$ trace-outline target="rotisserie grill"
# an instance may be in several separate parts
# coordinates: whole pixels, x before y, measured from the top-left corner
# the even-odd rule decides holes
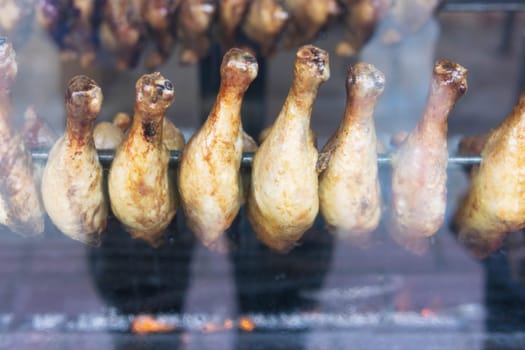
[[[29,349],[94,349],[525,349],[525,201],[524,192],[525,52],[525,5],[524,1],[464,0],[153,0],[0,0],[0,298],[0,348]]]

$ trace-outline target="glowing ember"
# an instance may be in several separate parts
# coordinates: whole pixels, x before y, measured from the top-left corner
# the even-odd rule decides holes
[[[254,330],[255,329],[255,325],[253,321],[250,319],[246,317],[242,317],[239,321],[239,327],[244,331],[250,332]]]
[[[436,315],[436,313],[432,310],[428,308],[423,308],[421,311],[421,315],[424,317],[431,317]]]
[[[223,327],[226,329],[232,329],[234,324],[232,320],[228,319],[227,318],[224,322]]]
[[[205,324],[204,324],[202,328],[203,331],[207,333],[211,333],[216,332],[220,330],[220,327],[214,323],[209,322]]]
[[[157,320],[153,316],[147,315],[139,315],[132,320],[131,326],[131,330],[133,333],[140,334],[158,333],[167,332],[173,331],[176,327],[174,325],[170,325]]]

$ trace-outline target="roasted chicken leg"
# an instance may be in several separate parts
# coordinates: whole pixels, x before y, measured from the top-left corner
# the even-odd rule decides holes
[[[40,117],[33,106],[29,106],[26,110],[24,116],[24,124],[22,130],[22,135],[25,145],[30,149],[40,148],[49,150],[54,145],[58,138],[58,136],[45,120]],[[45,166],[45,162],[33,162],[32,167],[33,177],[40,196],[41,182]]]
[[[221,0],[219,4],[218,12],[220,33],[223,47],[229,49],[235,45],[235,41],[236,31],[241,22],[244,17],[247,7],[250,3],[250,0]]]
[[[98,10],[96,1],[84,0],[42,0],[38,2],[37,13],[37,19],[41,26],[48,32],[59,47],[61,51],[61,58],[67,61],[78,59],[85,68],[92,63],[96,57],[96,38],[95,19]]]
[[[278,35],[279,35],[289,18],[289,14],[277,0],[253,0],[249,6],[242,28],[247,37],[249,38],[259,45],[260,50],[263,55],[270,55],[274,52]]]
[[[45,120],[41,118],[33,106],[29,106],[24,113],[24,122],[22,130],[22,136],[26,145],[30,148],[51,148],[58,138],[56,133]]]
[[[124,138],[124,133],[127,128],[127,125],[125,128],[121,127],[127,123],[121,119],[128,114],[123,113],[119,113],[115,115],[113,122],[104,121],[100,122],[95,125],[93,133],[93,137],[96,149],[103,150],[114,150],[120,145]],[[128,124],[132,121],[130,117]]]
[[[323,27],[327,25],[330,19],[339,13],[339,7],[336,0],[319,0],[315,1],[307,0],[284,0],[285,6],[290,15],[290,20],[288,21],[286,30],[284,34],[284,46],[290,48],[305,44],[313,40]]]
[[[150,0],[145,3],[144,18],[149,27],[156,47],[154,52],[150,54],[146,61],[147,69],[155,69],[166,61],[169,57],[175,46],[175,32],[173,24],[175,20],[175,13],[179,4],[180,0]]]
[[[11,44],[4,37],[0,37],[0,224],[7,226],[14,232],[28,236],[42,233],[44,229],[44,212],[32,173],[32,160],[21,137],[11,126],[11,89],[17,74],[17,65],[15,52]]]
[[[355,56],[371,37],[375,30],[378,23],[386,14],[391,7],[392,0],[345,0],[343,2],[346,8],[345,20],[346,24],[344,40],[337,45],[336,51],[337,55],[344,56]]]
[[[107,221],[107,205],[103,191],[103,172],[93,140],[93,134],[94,122],[100,111],[103,99],[100,87],[91,79],[85,76],[76,76],[69,81],[65,97],[67,114],[65,135],[59,138],[50,151],[48,161],[44,170],[42,181],[42,196],[46,210],[51,219],[61,232],[74,239],[90,245],[99,245],[101,241],[101,235],[105,229]]]
[[[163,123],[163,142],[167,148],[171,151],[172,150],[177,150],[182,151],[185,146],[185,139],[184,135],[180,129],[176,127],[176,125],[167,117],[165,117]]]
[[[194,64],[208,53],[210,45],[209,31],[216,8],[215,2],[208,0],[181,0],[180,9],[178,15],[178,33],[182,47],[180,59],[181,63],[186,64]]]
[[[103,19],[100,28],[100,37],[102,45],[109,51],[115,53],[117,57],[116,67],[120,69],[128,69],[134,67],[137,63],[143,48],[146,31],[145,19],[143,15],[145,11],[145,0],[107,0],[104,2]]]
[[[516,231],[525,227],[525,178],[521,174],[525,165],[525,140],[523,136],[525,132],[525,93],[523,91],[515,108],[499,127],[492,131],[481,152],[482,160],[481,164],[472,171],[470,190],[460,204],[454,219],[454,226],[458,234],[458,239],[474,254],[480,257],[485,257],[500,247],[502,241],[508,232]]]
[[[248,202],[248,217],[259,239],[273,250],[281,252],[289,251],[311,225],[317,216],[319,203],[318,192],[318,180],[316,168],[318,153],[310,134],[310,120],[313,104],[320,85],[328,79],[330,75],[328,53],[318,48],[308,45],[300,48],[297,53],[294,68],[294,77],[289,93],[279,114],[268,135],[255,154],[252,166],[252,182]]]
[[[141,76],[136,85],[135,111],[131,128],[122,143],[117,150],[109,172],[108,183],[112,211],[115,215],[126,227],[134,238],[140,238],[155,246],[159,245],[164,231],[176,213],[177,201],[173,182],[169,178],[168,173],[169,151],[163,143],[163,120],[167,109],[172,103],[174,99],[174,89],[172,83],[158,73]]]
[[[243,194],[240,178],[240,164],[242,156],[243,142],[243,134],[241,122],[241,107],[243,94],[257,75],[258,66],[255,58],[247,52],[235,48],[228,51],[224,57],[221,66],[221,84],[215,104],[206,121],[199,131],[195,133],[184,150],[180,166],[179,181],[179,189],[187,223],[190,228],[206,246],[219,249],[223,246],[219,240],[226,229],[228,229],[239,211]]]
[[[401,245],[414,253],[421,254],[425,252],[428,246],[428,242],[426,238],[434,234],[442,225],[446,207],[446,186],[448,154],[447,143],[448,116],[457,101],[467,90],[467,70],[458,64],[445,60],[440,60],[434,67],[429,96],[425,110],[415,129],[409,134],[392,156],[392,187],[391,210],[388,227],[393,238]]]
[[[349,69],[346,83],[347,101],[344,118],[336,132],[327,143],[320,154],[317,169],[321,171],[319,181],[319,188],[320,210],[331,230],[339,236],[360,244],[365,243],[369,235],[378,225],[381,214],[381,196],[378,178],[377,159],[377,141],[373,117],[374,108],[384,88],[384,75],[373,66],[365,63],[358,63]]]

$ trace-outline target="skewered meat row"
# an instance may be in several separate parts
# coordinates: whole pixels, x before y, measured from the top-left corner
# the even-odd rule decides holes
[[[292,86],[279,116],[259,148],[242,130],[240,119],[242,96],[257,73],[257,64],[252,54],[234,48],[225,56],[222,67],[222,85],[215,105],[206,123],[193,137],[181,158],[179,187],[189,226],[206,245],[216,248],[219,237],[228,228],[243,202],[243,190],[239,173],[241,150],[255,151],[248,203],[248,216],[259,238],[271,249],[282,252],[289,250],[312,224],[320,207],[328,225],[343,237],[362,243],[379,222],[381,197],[378,189],[375,134],[372,116],[375,104],[383,89],[384,77],[375,67],[360,62],[351,68],[347,80],[347,105],[343,121],[318,157],[313,134],[309,126],[311,111],[319,87],[329,76],[328,53],[313,46],[304,46],[297,53]],[[168,171],[169,148],[181,150],[184,146],[184,138],[178,129],[165,118],[165,112],[174,99],[173,85],[158,73],[140,77],[136,87],[135,114],[131,128],[118,148],[109,175],[109,192],[113,211],[134,237],[143,239],[153,245],[160,244],[163,232],[175,215],[177,204],[174,175]],[[392,158],[392,207],[387,226],[394,238],[409,250],[421,253],[425,238],[435,233],[442,224],[445,204],[447,116],[457,100],[466,91],[466,69],[450,61],[439,61],[435,67],[427,108],[415,130],[404,137]],[[95,82],[83,75],[71,79],[66,94],[67,125],[65,134],[55,144],[50,152],[42,183],[42,194],[48,214],[59,229],[73,238],[97,246],[106,223],[107,209],[101,184],[102,176],[95,149],[93,124],[102,104],[102,94]],[[506,164],[519,169],[520,155],[513,146],[520,126],[524,96],[513,113],[492,135],[482,149],[485,160],[474,174],[472,188],[456,218],[460,239],[486,254],[495,248],[505,233],[522,227],[521,215],[508,212],[483,200],[484,189]],[[8,147],[1,163],[3,190],[0,194],[3,224],[20,233],[43,232],[42,212],[31,171],[31,161],[9,128],[10,88],[16,74],[16,64],[11,46],[3,39],[0,43],[0,77],[2,137]],[[55,138],[30,108],[26,114],[25,137],[28,143],[42,146]],[[130,117],[120,113],[111,124],[121,132],[129,126]],[[512,209],[520,208],[518,197],[516,204],[508,200]],[[519,176],[509,188],[519,188]],[[503,157],[505,164],[494,166]]]
[[[228,0],[224,1],[208,0],[106,0],[102,1],[82,0],[0,0],[0,35],[7,35],[22,45],[31,31],[34,13],[40,26],[48,32],[59,48],[64,60],[77,60],[85,67],[93,63],[97,54],[101,49],[112,54],[115,66],[120,69],[131,69],[138,63],[144,52],[146,69],[153,70],[161,65],[168,59],[177,43],[181,46],[180,61],[187,64],[196,63],[207,54],[211,45],[213,28],[218,28],[218,37],[225,51],[235,46],[247,46],[263,55],[270,55],[280,48],[288,49],[308,43],[340,17],[344,17],[344,39],[336,47],[336,54],[346,56],[354,56],[371,37],[379,22],[387,18],[392,27],[384,33],[384,42],[398,42],[405,34],[417,31],[428,19],[438,4],[438,0],[425,1],[417,0],[394,1],[390,0],[344,0],[341,5],[335,0],[308,1],[304,0]],[[410,20],[411,25],[406,25],[404,20]]]

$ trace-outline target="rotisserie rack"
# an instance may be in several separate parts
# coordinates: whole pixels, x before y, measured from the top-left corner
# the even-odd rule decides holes
[[[359,341],[369,329],[388,334],[366,342],[370,348],[387,348],[398,341],[396,332],[407,332],[417,348],[424,348],[430,336],[451,349],[458,344],[444,336],[467,333],[467,344],[524,344],[521,332],[512,337],[488,333],[519,327],[520,310],[521,286],[507,281],[509,272],[523,272],[514,260],[522,244],[520,231],[525,225],[521,195],[521,137],[524,96],[505,120],[501,114],[489,134],[461,139],[457,151],[446,130],[447,116],[466,89],[466,70],[451,60],[440,60],[434,67],[428,105],[416,124],[386,141],[372,134],[375,103],[389,83],[374,66],[352,60],[347,73],[333,69],[322,45],[298,48],[293,85],[274,125],[252,139],[238,122],[243,95],[257,74],[266,75],[265,59],[308,43],[314,37],[340,28],[345,36],[327,49],[341,55],[358,55],[380,19],[393,20],[393,27],[381,29],[380,41],[392,48],[436,11],[509,11],[509,15],[525,9],[522,1],[416,1],[421,7],[403,8],[403,1],[172,1],[94,1],[96,8],[75,8],[81,1],[27,1],[19,19],[8,28],[0,12],[0,35],[7,33],[10,39],[0,38],[0,187],[0,221],[13,232],[45,231],[44,238],[20,239],[6,231],[0,262],[3,268],[23,271],[2,275],[16,275],[23,285],[35,284],[38,298],[53,288],[68,290],[44,306],[28,301],[34,294],[0,287],[0,331],[37,334],[76,333],[102,349],[106,340],[116,348],[128,348],[145,341],[161,346],[173,346],[161,333],[171,333],[182,348],[196,341],[189,334],[209,335],[203,348],[223,347],[221,335],[237,332],[237,348],[255,348],[281,341],[285,348],[324,347],[329,339],[345,348],[349,334]],[[164,64],[176,47],[182,63],[196,63],[208,54],[238,46],[223,57],[223,65],[201,62],[201,92],[216,104],[201,101],[206,122],[189,137],[163,116],[180,87],[158,73],[136,75],[135,113],[115,115],[113,121],[97,122],[105,91],[90,77],[66,73],[66,140],[58,157],[57,136],[35,109],[27,109],[19,135],[12,123],[9,90],[16,73],[2,55],[11,39],[22,49],[32,16],[38,16],[38,23],[59,49],[61,60],[88,73],[91,64],[105,59],[128,75],[140,61],[151,71]],[[346,76],[347,100],[339,127],[326,142],[322,137],[317,144],[308,111],[331,70]],[[235,284],[238,313],[229,314],[222,309],[230,307],[228,283]],[[36,310],[12,312],[8,304],[11,297]],[[183,305],[189,288],[198,294],[188,312]],[[17,183],[35,181],[36,191],[18,191]],[[89,155],[89,165],[70,166],[79,154]],[[332,183],[347,173],[354,180],[342,187]],[[25,244],[32,251],[19,260],[14,252]],[[87,292],[97,296],[80,306],[77,299]],[[151,186],[146,170],[156,168],[155,186]],[[374,18],[359,17],[374,2]],[[221,80],[207,85],[206,69]],[[275,17],[267,24],[260,17],[266,10]],[[22,2],[0,1],[0,5],[19,7]],[[504,306],[502,315],[489,310],[495,305]],[[18,343],[38,343],[40,338],[28,338]],[[16,208],[4,215],[5,202]],[[310,10],[324,16],[316,23]],[[216,262],[228,259],[231,269]],[[508,287],[512,296],[497,294]],[[288,204],[292,193],[301,199]],[[59,231],[82,243],[65,239]],[[49,241],[53,249],[39,249]],[[417,19],[405,27],[404,19]],[[35,203],[45,197],[39,211]],[[195,283],[191,273],[204,281]],[[82,274],[90,277],[78,283]]]

